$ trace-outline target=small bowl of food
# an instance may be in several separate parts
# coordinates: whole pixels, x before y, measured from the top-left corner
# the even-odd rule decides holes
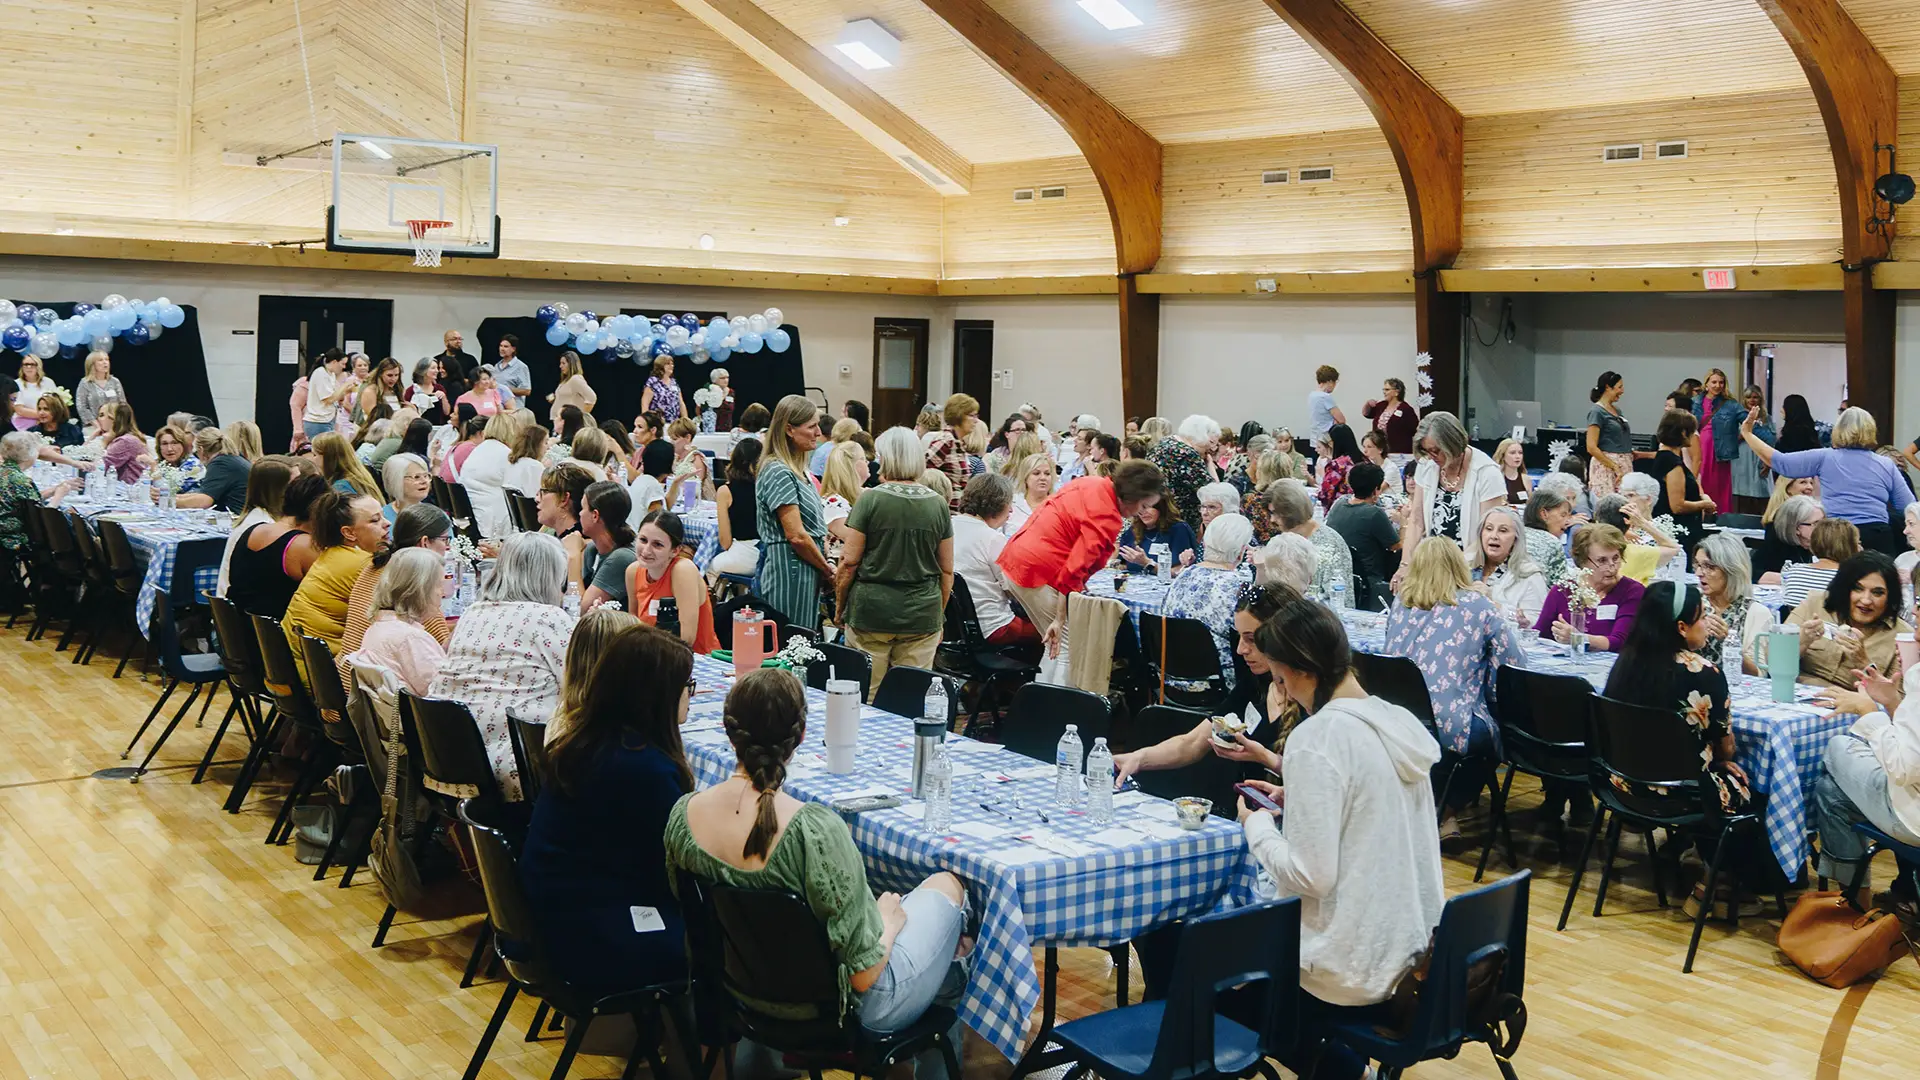
[[[1197,831],[1203,828],[1212,808],[1211,800],[1198,797],[1183,796],[1173,800],[1179,827],[1188,831]]]
[[[1248,731],[1248,726],[1243,717],[1228,715],[1217,715],[1210,718],[1212,729],[1211,736],[1215,742],[1224,747],[1233,748],[1239,746],[1237,737]]]

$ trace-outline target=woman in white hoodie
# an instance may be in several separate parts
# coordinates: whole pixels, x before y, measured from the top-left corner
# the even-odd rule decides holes
[[[1826,690],[1816,701],[1839,712],[1860,716],[1848,732],[1834,736],[1827,745],[1824,770],[1815,784],[1813,809],[1820,842],[1817,872],[1844,887],[1851,884],[1857,864],[1866,855],[1867,840],[1851,828],[1855,822],[1867,822],[1903,844],[1920,846],[1920,666],[1914,666],[1898,681],[1872,670],[1855,671],[1859,690]],[[1862,906],[1872,906],[1871,874],[1863,883]]]
[[[1347,636],[1337,615],[1316,601],[1301,599],[1286,606],[1256,632],[1255,642],[1287,696],[1308,714],[1292,731],[1285,748],[1284,786],[1248,781],[1286,809],[1283,822],[1242,800],[1240,816],[1249,846],[1280,897],[1301,897],[1301,986],[1310,995],[1303,1003],[1302,1059],[1313,1052],[1314,1014],[1384,1002],[1427,949],[1445,901],[1434,798],[1428,773],[1441,754],[1434,738],[1411,712],[1366,693],[1353,676]],[[1360,1077],[1364,1066],[1351,1051],[1329,1044],[1318,1077]]]

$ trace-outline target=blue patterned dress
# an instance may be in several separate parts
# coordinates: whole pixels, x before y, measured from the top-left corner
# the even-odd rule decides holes
[[[1163,604],[1162,611],[1168,618],[1194,618],[1207,626],[1215,641],[1227,687],[1232,688],[1235,682],[1233,652],[1236,636],[1233,619],[1240,595],[1249,582],[1238,569],[1226,570],[1196,564],[1174,577]]]
[[[1388,615],[1384,653],[1412,658],[1425,676],[1442,747],[1463,754],[1496,743],[1491,708],[1495,695],[1496,671],[1502,664],[1519,664],[1522,654],[1514,631],[1491,601],[1470,590],[1458,591],[1454,603],[1425,610],[1408,608],[1396,601]]]

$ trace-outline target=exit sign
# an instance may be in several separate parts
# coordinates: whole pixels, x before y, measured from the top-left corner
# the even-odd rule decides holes
[[[1703,285],[1706,290],[1733,290],[1737,288],[1736,272],[1731,269],[1708,269],[1702,271]]]

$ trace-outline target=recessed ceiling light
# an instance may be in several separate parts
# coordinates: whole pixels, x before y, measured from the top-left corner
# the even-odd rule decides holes
[[[1142,26],[1152,14],[1151,0],[1078,0],[1078,6],[1089,14],[1105,28],[1111,30],[1119,30]]]
[[[374,141],[361,140],[360,145],[370,153],[381,160],[392,160],[392,154]]]
[[[698,245],[703,250],[712,250],[715,245],[714,237],[710,234],[702,233],[698,239]]]
[[[850,224],[849,217],[842,215],[833,217],[833,224],[837,227],[844,227]]]
[[[835,47],[864,69],[874,70],[895,66],[900,58],[900,40],[873,19],[863,18],[849,21],[844,27]]]

